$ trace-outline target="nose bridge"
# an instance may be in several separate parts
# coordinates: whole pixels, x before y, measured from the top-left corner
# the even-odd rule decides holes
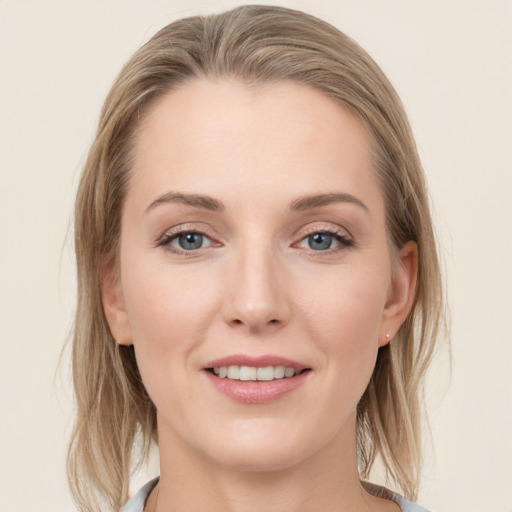
[[[232,324],[241,325],[252,331],[265,330],[275,328],[288,322],[289,306],[283,280],[282,266],[276,250],[269,240],[262,241],[260,237],[259,241],[247,239],[239,244],[233,255],[234,270],[230,287],[231,291],[227,306],[227,321]]]

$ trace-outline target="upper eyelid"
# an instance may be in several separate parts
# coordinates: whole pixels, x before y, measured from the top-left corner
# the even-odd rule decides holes
[[[168,228],[158,237],[158,240],[178,236],[185,233],[196,233],[204,235],[210,238],[218,238],[218,235],[210,228],[206,227],[203,225],[197,226],[197,224],[179,224],[179,225]]]
[[[317,225],[311,226],[307,228],[302,232],[301,239],[310,235],[313,233],[323,233],[336,234],[342,236],[351,240],[355,239],[354,238],[351,232],[347,229],[343,227],[336,225],[329,225],[323,224],[325,225]]]

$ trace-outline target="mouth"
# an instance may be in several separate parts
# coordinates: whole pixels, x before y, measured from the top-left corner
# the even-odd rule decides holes
[[[231,366],[221,366],[206,368],[207,371],[220,378],[224,378],[232,380],[245,381],[269,381],[292,378],[311,369],[307,368],[300,370],[291,367],[286,367],[281,365],[273,366],[266,366],[262,367],[230,365]]]
[[[260,404],[278,400],[301,386],[305,381],[312,368],[298,362],[278,356],[265,355],[256,357],[244,355],[234,355],[210,362],[202,368],[205,372],[214,388],[231,399],[246,404]]]

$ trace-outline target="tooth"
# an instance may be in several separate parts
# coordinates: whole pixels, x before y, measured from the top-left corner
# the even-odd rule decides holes
[[[284,378],[285,374],[285,367],[283,366],[276,366],[274,369],[274,378],[276,379],[280,379]]]
[[[267,367],[261,367],[257,369],[257,380],[262,381],[269,381],[273,380],[274,376],[274,369],[271,365]]]
[[[287,377],[291,377],[295,375],[295,370],[292,368],[285,368],[284,376]]]
[[[230,379],[234,379],[238,380],[239,378],[239,366],[229,366],[228,369],[227,373],[227,377]]]
[[[215,375],[221,378],[228,378],[233,380],[250,381],[270,381],[276,379],[280,379],[292,377],[299,374],[301,372],[292,368],[281,366],[254,367],[233,365],[231,366],[214,367],[213,371]]]
[[[255,367],[241,366],[240,368],[239,375],[239,379],[243,381],[255,381],[257,376],[257,370]]]

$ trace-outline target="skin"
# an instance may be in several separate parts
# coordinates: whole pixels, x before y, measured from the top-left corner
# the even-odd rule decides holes
[[[411,241],[391,256],[386,231],[384,201],[373,171],[368,135],[357,117],[313,88],[289,82],[250,87],[237,81],[195,80],[159,99],[141,124],[136,141],[132,176],[122,214],[119,280],[106,268],[102,290],[105,312],[113,335],[119,344],[133,344],[143,381],[157,408],[161,473],[157,510],[262,511],[399,511],[396,503],[370,496],[360,486],[356,458],[356,406],[372,374],[379,347],[385,345],[404,321],[412,304],[417,266],[416,246]],[[305,363],[311,369],[302,386],[272,403],[252,405],[235,402],[214,389],[202,368],[208,361],[239,353],[254,355],[273,354]],[[157,199],[170,192],[205,195],[223,203],[222,211]],[[345,193],[361,202],[339,201],[298,211],[289,205],[307,195]],[[177,230],[204,232],[203,247],[186,253],[175,237]],[[342,237],[326,251],[311,249],[308,236],[331,231]],[[148,500],[146,510],[154,510],[156,492]]]

